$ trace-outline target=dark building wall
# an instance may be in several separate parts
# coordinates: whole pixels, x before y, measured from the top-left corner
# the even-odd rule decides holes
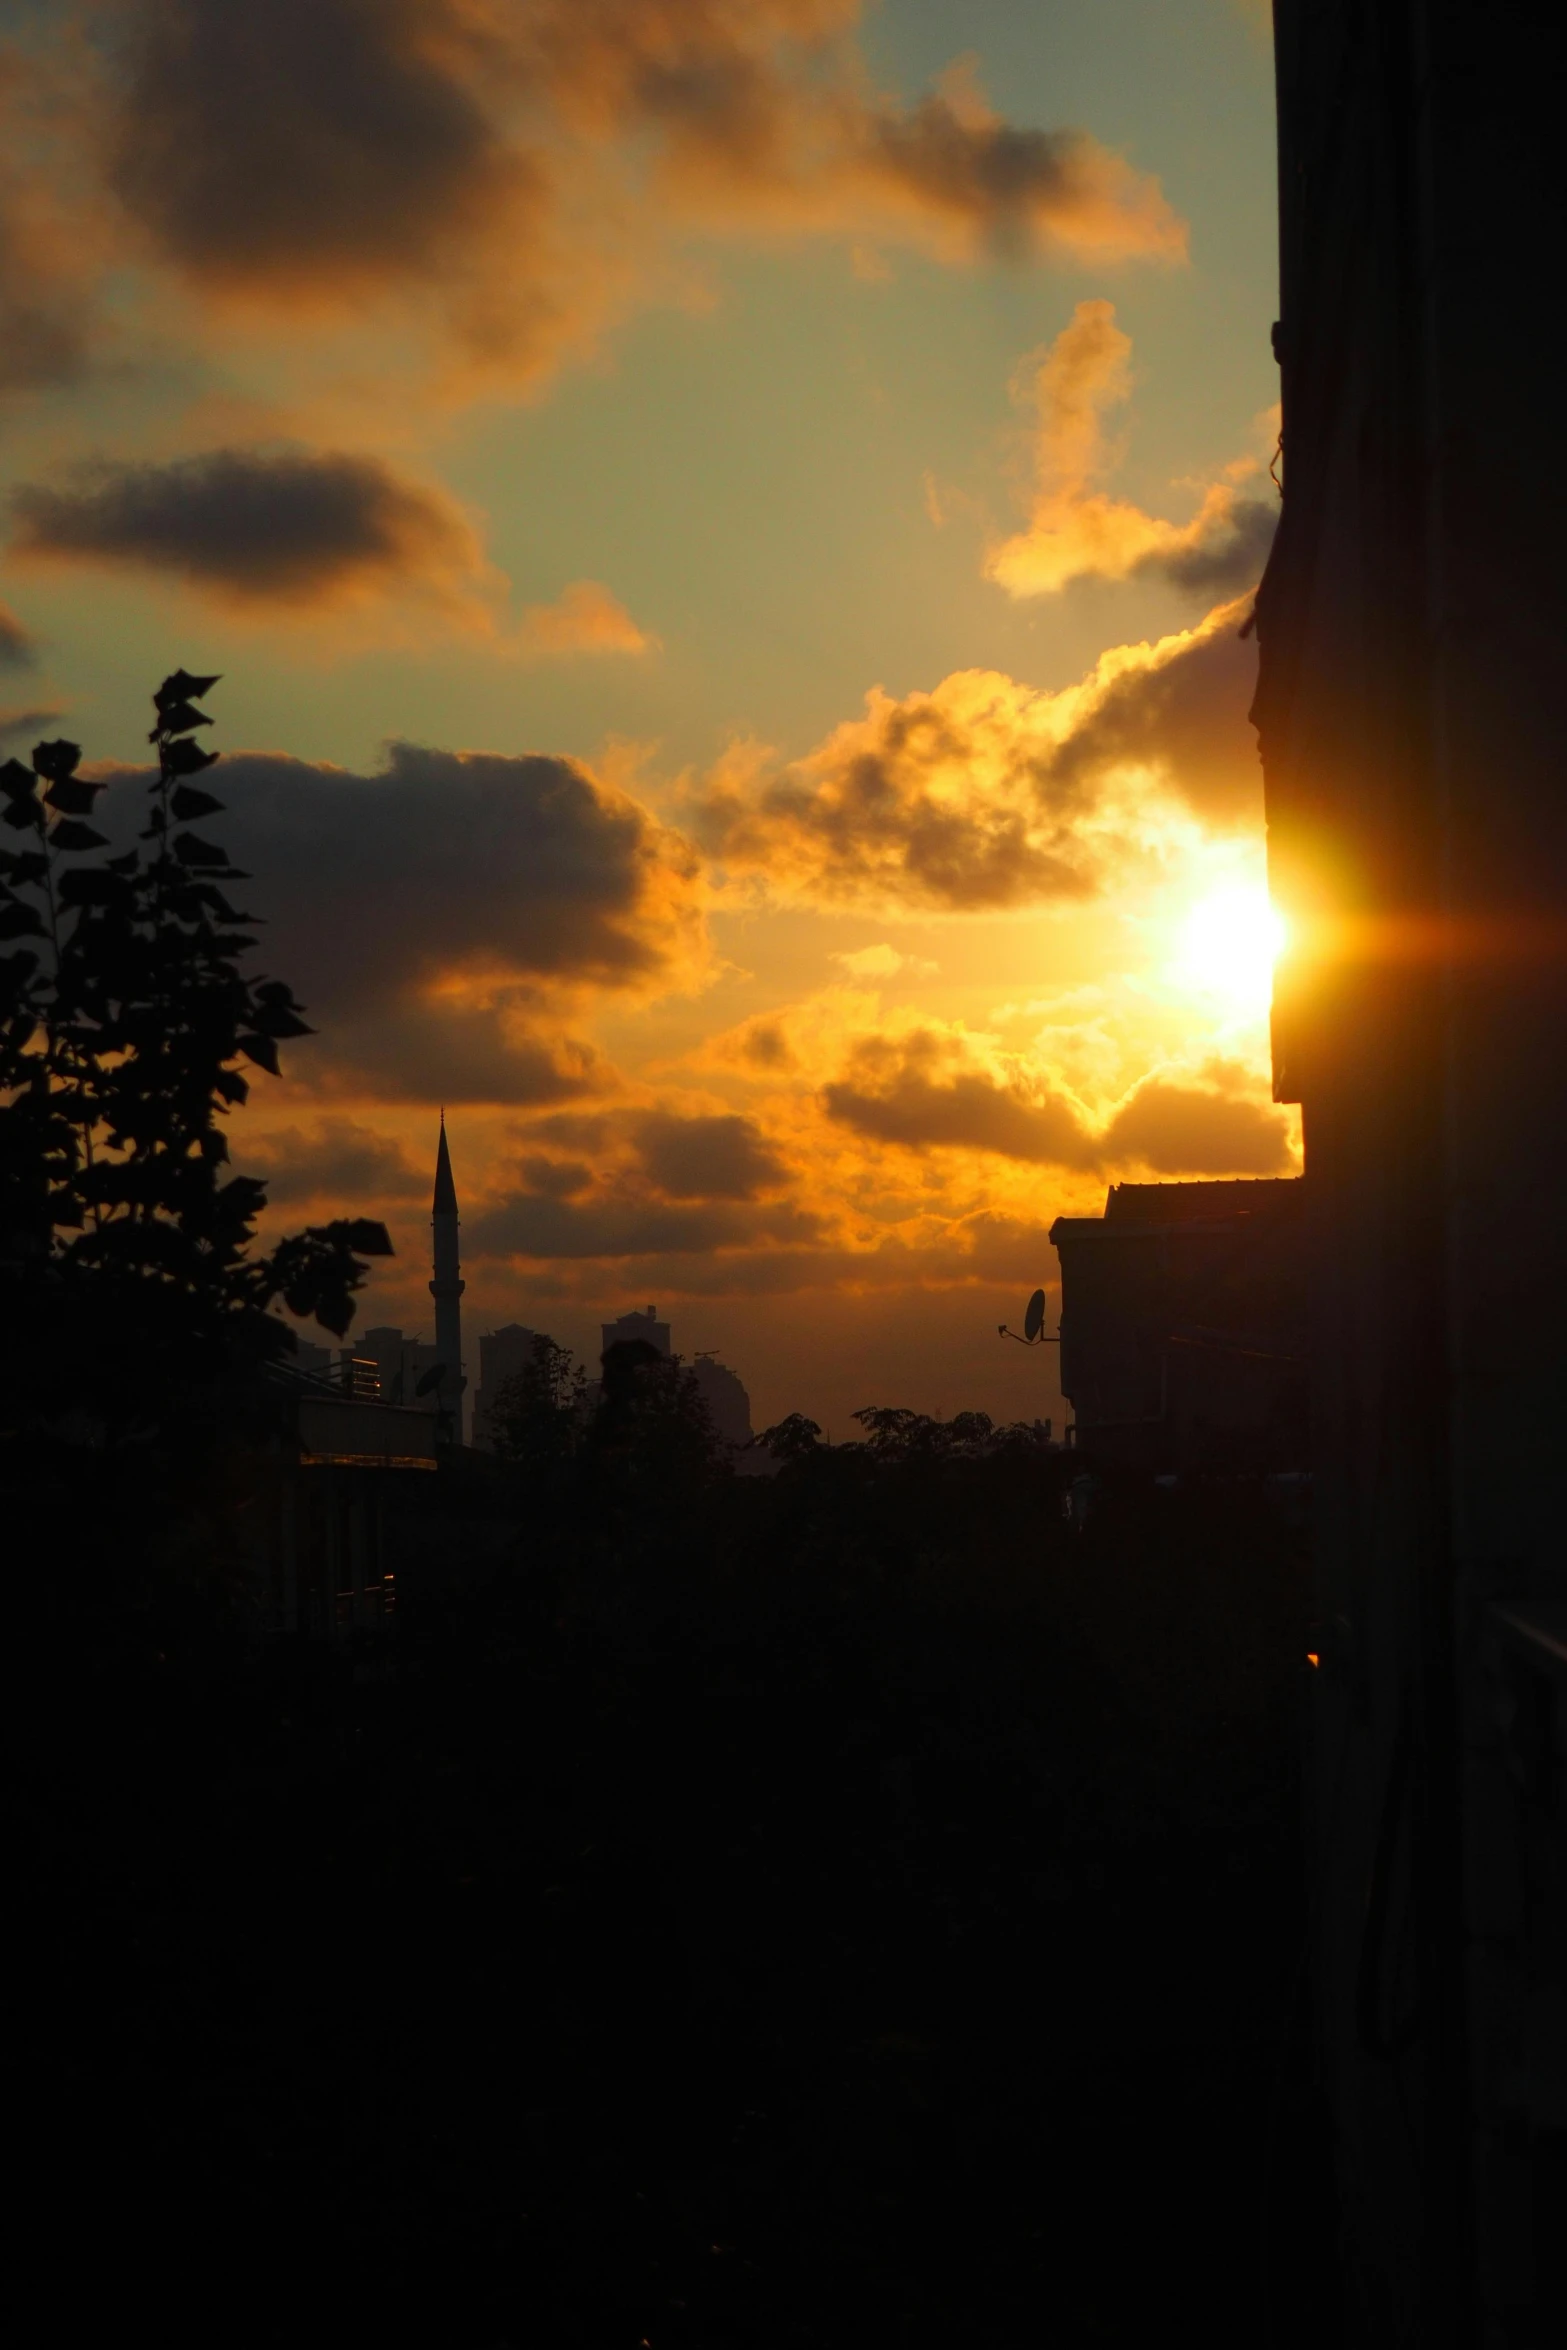
[[[1495,1661],[1497,1606],[1523,1616],[1566,1595],[1561,1474],[1567,1262],[1559,1236],[1567,1039],[1567,798],[1558,671],[1564,621],[1562,469],[1543,457],[1555,419],[1564,30],[1561,13],[1502,6],[1277,0],[1285,511],[1258,608],[1259,697],[1273,885],[1296,941],[1279,974],[1274,1031],[1276,1092],[1302,1104],[1310,1201],[1322,1669],[1313,1695],[1317,2025],[1340,2145],[1357,2304],[1368,2340],[1512,2344],[1567,2337],[1567,2301],[1545,2255],[1544,2184],[1558,2159],[1541,2116],[1563,2101],[1536,1991],[1551,1973],[1518,1865],[1534,1803]]]
[[[1284,1181],[1115,1186],[1101,1218],[1059,1218],[1050,1231],[1062,1270],[1061,1383],[1074,1411],[1078,1447],[1102,1461],[1153,1472],[1302,1470],[1307,1464],[1306,1316],[1301,1185]]]

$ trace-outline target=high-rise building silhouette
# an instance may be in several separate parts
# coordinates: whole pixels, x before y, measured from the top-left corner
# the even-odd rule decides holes
[[[493,1449],[492,1411],[501,1388],[527,1368],[541,1334],[520,1324],[509,1324],[479,1338],[480,1382],[476,1395],[472,1427],[472,1442],[481,1449]]]
[[[650,1345],[665,1358],[671,1354],[671,1332],[669,1323],[659,1320],[654,1305],[649,1305],[643,1313],[632,1308],[616,1320],[601,1325],[603,1351],[607,1351],[615,1344],[639,1341]]]
[[[689,1366],[716,1433],[725,1444],[736,1451],[749,1447],[753,1439],[748,1392],[735,1372],[717,1359],[716,1350],[701,1350]]]
[[[442,1409],[449,1415],[456,1440],[461,1443],[463,1431],[463,1378],[460,1300],[466,1285],[460,1276],[458,1207],[442,1110],[432,1209],[433,1247],[433,1277],[428,1287],[436,1305],[436,1352],[444,1371],[438,1388]]]

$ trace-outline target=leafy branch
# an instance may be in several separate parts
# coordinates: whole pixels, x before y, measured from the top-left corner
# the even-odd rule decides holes
[[[371,1257],[392,1253],[383,1224],[347,1218],[291,1236],[263,1254],[254,1244],[266,1186],[230,1172],[226,1117],[249,1097],[248,1066],[279,1075],[278,1044],[313,1033],[287,983],[246,969],[258,918],[231,904],[228,888],[247,879],[220,844],[192,827],[222,812],[223,803],[197,780],[217,763],[196,738],[212,721],[198,703],[219,681],[178,670],[154,694],[156,771],[148,786],[151,805],[136,845],[116,854],[91,819],[106,786],[80,774],[81,748],[63,739],[36,745],[30,767],[13,758],[0,768],[0,821],[25,840],[0,849],[0,1273],[59,1304],[71,1293],[73,1322],[97,1314],[154,1352],[279,1351],[288,1339],[268,1308],[276,1301],[342,1335]]]

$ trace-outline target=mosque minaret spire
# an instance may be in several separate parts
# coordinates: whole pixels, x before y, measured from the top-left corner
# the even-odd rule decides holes
[[[462,1442],[464,1377],[462,1368],[461,1297],[466,1286],[460,1275],[458,1207],[442,1107],[433,1200],[433,1277],[428,1287],[435,1302],[437,1355],[445,1370],[438,1390],[442,1409],[449,1414],[457,1441]]]

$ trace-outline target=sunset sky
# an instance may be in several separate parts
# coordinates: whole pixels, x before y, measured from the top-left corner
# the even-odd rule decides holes
[[[839,1433],[863,1403],[1061,1416],[1054,1349],[1025,1354],[995,1332],[1056,1269],[1044,1235],[1057,1213],[1097,1213],[1110,1180],[1294,1172],[1296,1129],[1268,1097],[1260,768],[1247,722],[1255,647],[1240,635],[1277,511],[1272,75],[1263,8],[1233,0],[661,0],[7,0],[0,186],[0,400],[6,485],[0,715],[12,749],[65,730],[102,763],[144,759],[149,689],[175,664],[215,672],[221,825],[269,922],[262,960],[295,985],[320,1028],[235,1123],[235,1159],[272,1179],[275,1229],[345,1211],[385,1215],[398,1245],[360,1314],[430,1330],[428,1210],[438,1105],[445,1103],[461,1202],[470,1382],[481,1329],[520,1319],[594,1355],[601,1316],[656,1301],[682,1350],[718,1346],[750,1387],[757,1425],[802,1408]]]

